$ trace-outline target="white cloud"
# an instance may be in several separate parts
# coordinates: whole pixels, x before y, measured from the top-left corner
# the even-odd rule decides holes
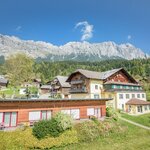
[[[18,26],[14,29],[17,31],[21,31],[22,27],[23,26]]]
[[[78,22],[75,26],[75,28],[79,28],[77,27],[82,26],[81,30],[82,34],[81,41],[85,41],[88,40],[93,37],[93,25],[91,25],[86,21],[82,21],[84,22]]]
[[[130,35],[128,35],[127,38],[129,40],[133,37]]]

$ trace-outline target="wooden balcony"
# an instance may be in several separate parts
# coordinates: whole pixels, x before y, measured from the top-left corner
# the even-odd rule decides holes
[[[82,80],[73,80],[72,79],[71,84],[81,84],[85,82]]]
[[[74,89],[70,89],[70,93],[87,93],[87,91],[84,87],[84,89],[80,88],[76,88]]]

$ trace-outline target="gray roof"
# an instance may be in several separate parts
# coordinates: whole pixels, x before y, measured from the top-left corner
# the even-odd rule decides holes
[[[43,85],[42,84],[41,89],[51,89],[51,85]]]
[[[8,80],[4,78],[0,78],[0,83],[2,83],[7,84],[8,82]]]
[[[59,82],[62,87],[71,87],[71,85],[67,82],[65,81],[69,78],[66,76],[56,76],[56,78],[57,78]]]
[[[79,72],[85,76],[85,77],[94,79],[98,79],[102,80],[106,79],[115,73],[121,70],[123,68],[117,68],[119,69],[115,69],[103,72],[98,72],[86,70],[80,69],[77,70],[73,73]]]
[[[80,98],[70,99],[67,98],[63,99],[0,99],[0,102],[9,102],[10,101],[15,102],[20,101],[18,102],[25,101],[31,102],[29,101],[33,102],[31,101],[44,102],[42,101],[47,102],[50,101],[48,102],[55,101],[53,102],[60,101],[108,101],[113,99],[111,98],[100,98],[92,99],[94,98],[90,99],[91,98],[87,99],[84,99]]]

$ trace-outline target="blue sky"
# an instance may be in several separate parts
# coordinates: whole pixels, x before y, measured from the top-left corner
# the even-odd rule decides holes
[[[150,0],[0,0],[0,33],[4,34],[17,36],[22,39],[40,40],[44,41],[49,42],[56,45],[62,45],[68,42],[73,41],[88,41],[92,43],[99,42],[109,41],[113,41],[118,44],[123,43],[130,43],[140,48],[145,52],[150,53]]]

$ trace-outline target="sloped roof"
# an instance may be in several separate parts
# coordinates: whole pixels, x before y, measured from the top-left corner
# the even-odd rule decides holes
[[[0,83],[2,83],[7,84],[8,82],[8,80],[4,78],[0,78]]]
[[[125,104],[128,105],[149,105],[150,103],[150,102],[138,99],[134,98],[135,99],[131,99]]]
[[[42,84],[41,89],[51,89],[51,85],[43,85]]]
[[[79,72],[80,73],[86,77],[90,79],[95,79],[104,80],[111,76],[119,71],[121,71],[122,70],[130,79],[136,83],[138,82],[127,72],[127,71],[122,68],[117,68],[119,69],[113,69],[108,71],[102,72],[91,71],[87,70],[79,69],[74,72],[68,77],[67,82],[69,82],[72,75]]]
[[[86,77],[92,79],[97,79],[102,80],[106,79],[115,73],[121,70],[123,68],[118,68],[120,69],[115,69],[103,72],[90,71],[90,70],[79,69],[72,73],[67,80],[68,82],[70,77],[72,74],[78,73],[78,72],[82,74]]]
[[[102,72],[100,74],[100,79],[104,80],[105,79],[106,79],[117,72],[123,69],[124,68],[120,68],[116,69],[113,69],[108,71]]]
[[[56,76],[56,78],[57,78],[59,82],[62,87],[71,87],[71,85],[67,82],[65,81],[69,78],[66,76]]]

